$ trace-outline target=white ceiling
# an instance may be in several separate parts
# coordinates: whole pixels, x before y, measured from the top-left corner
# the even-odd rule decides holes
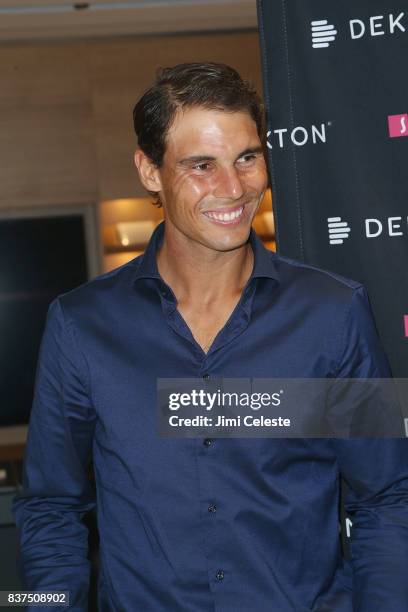
[[[0,42],[15,40],[52,39],[75,37],[140,34],[242,29],[257,27],[256,0],[136,0],[132,1],[112,0],[92,0],[88,2],[63,0],[0,0]],[[83,5],[87,8],[74,8]]]

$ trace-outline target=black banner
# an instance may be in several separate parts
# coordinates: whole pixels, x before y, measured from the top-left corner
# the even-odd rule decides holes
[[[399,1],[371,0],[331,3],[321,0],[258,0],[258,17],[263,59],[264,91],[268,117],[268,151],[278,252],[362,282],[367,288],[381,339],[396,377],[408,377],[408,82],[405,61],[408,57],[408,3]]]

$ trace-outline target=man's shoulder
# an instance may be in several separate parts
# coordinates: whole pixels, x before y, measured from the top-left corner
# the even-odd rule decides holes
[[[271,259],[278,272],[280,279],[284,284],[295,283],[313,282],[313,286],[317,287],[319,286],[327,288],[353,290],[363,286],[360,281],[345,276],[328,269],[314,265],[271,251],[270,254]]]
[[[325,268],[314,265],[271,251],[270,256],[278,276],[280,290],[295,301],[301,300],[303,304],[308,304],[312,307],[325,312],[328,307],[330,312],[338,314],[349,308],[354,293],[359,289],[365,290],[364,285],[359,281]]]
[[[123,298],[127,292],[131,291],[135,274],[141,262],[142,255],[139,255],[126,263],[110,271],[98,275],[76,287],[66,292],[59,294],[56,299],[59,300],[63,308],[76,309],[83,307],[95,307],[100,303],[113,302],[117,299]]]

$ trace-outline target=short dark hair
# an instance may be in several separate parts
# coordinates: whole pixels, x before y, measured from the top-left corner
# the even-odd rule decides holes
[[[243,80],[236,70],[226,64],[209,62],[207,63],[183,63],[172,67],[162,68],[157,71],[156,79],[152,86],[145,91],[135,106],[133,112],[134,129],[138,139],[138,145],[157,167],[161,167],[166,148],[166,136],[179,108],[199,107],[230,112],[247,111],[256,124],[258,134],[263,145],[265,145],[265,128],[264,107],[260,98],[254,87],[247,81]]]

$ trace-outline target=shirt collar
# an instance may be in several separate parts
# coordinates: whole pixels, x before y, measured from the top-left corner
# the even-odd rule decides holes
[[[265,247],[253,228],[251,228],[249,238],[254,255],[254,264],[251,276],[250,278],[254,278],[263,277],[275,279],[279,282],[279,274],[273,259],[276,255]],[[156,278],[162,280],[157,267],[156,254],[161,244],[164,235],[165,221],[162,221],[154,230],[145,251],[142,256],[139,266],[133,278],[134,281],[143,278]]]

